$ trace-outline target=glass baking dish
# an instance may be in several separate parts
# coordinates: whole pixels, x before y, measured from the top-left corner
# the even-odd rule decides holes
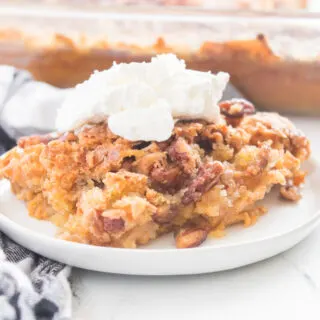
[[[320,19],[319,15],[304,14],[293,12],[289,14],[279,13],[239,12],[206,10],[194,8],[140,7],[107,6],[101,7],[87,6],[82,9],[45,5],[29,6],[0,6],[0,64],[7,64],[28,70],[38,79],[60,87],[71,87],[84,80],[95,70],[101,70],[110,67],[114,61],[119,62],[140,61],[149,60],[151,56],[161,53],[172,52],[185,59],[189,68],[205,71],[225,71],[230,73],[232,83],[244,96],[263,109],[302,114],[320,114]]]

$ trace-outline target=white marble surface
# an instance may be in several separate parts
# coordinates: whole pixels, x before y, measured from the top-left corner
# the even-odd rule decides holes
[[[273,320],[300,319],[316,320],[320,319],[320,226],[313,234],[294,248],[271,259],[249,266],[234,270],[224,272],[193,276],[155,277],[127,276],[106,274],[77,269],[73,269],[72,283],[74,294],[73,305],[74,313],[73,320],[164,320],[178,319],[189,320],[219,320],[238,319]],[[320,118],[294,118],[297,126],[304,130],[311,139],[314,156],[320,155]]]

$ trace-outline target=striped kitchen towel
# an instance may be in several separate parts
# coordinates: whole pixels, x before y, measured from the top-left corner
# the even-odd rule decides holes
[[[0,320],[64,320],[71,319],[71,291],[68,279],[70,274],[70,267],[40,256],[28,250],[14,242],[1,232],[0,226]],[[0,66],[0,153],[3,153],[15,145],[15,139],[28,134],[51,131],[53,128],[56,109],[60,104],[66,92],[43,83],[35,82],[29,73],[21,71],[9,66]]]

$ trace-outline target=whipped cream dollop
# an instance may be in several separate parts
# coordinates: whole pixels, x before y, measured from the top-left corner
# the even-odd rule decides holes
[[[142,140],[147,141],[165,141],[171,136],[175,119],[202,119],[212,122],[219,122],[220,113],[218,105],[230,76],[222,71],[215,75],[208,72],[203,72],[186,69],[185,62],[172,54],[163,54],[153,58],[151,62],[114,64],[110,69],[99,72],[94,72],[88,80],[76,86],[67,96],[58,113],[56,121],[56,127],[58,131],[66,131],[71,130],[87,122],[96,123],[107,117],[110,130],[115,134],[132,141]]]

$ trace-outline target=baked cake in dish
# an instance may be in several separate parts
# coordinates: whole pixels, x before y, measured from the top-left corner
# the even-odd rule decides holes
[[[29,214],[33,217],[50,221],[59,227],[59,238],[94,245],[133,248],[147,243],[166,233],[173,232],[177,248],[197,247],[209,237],[222,237],[227,226],[240,223],[247,227],[253,225],[260,216],[266,213],[267,209],[255,204],[263,199],[273,186],[280,185],[280,196],[289,201],[298,201],[301,197],[299,189],[305,178],[305,172],[301,170],[301,163],[309,157],[310,152],[309,141],[289,120],[274,113],[255,112],[254,106],[248,101],[235,99],[218,103],[221,113],[219,121],[214,123],[201,119],[176,119],[170,137],[163,141],[129,140],[114,133],[110,128],[107,117],[83,123],[74,129],[47,135],[25,137],[20,139],[17,146],[0,159],[0,177],[10,180],[13,191],[18,198],[26,202]]]

